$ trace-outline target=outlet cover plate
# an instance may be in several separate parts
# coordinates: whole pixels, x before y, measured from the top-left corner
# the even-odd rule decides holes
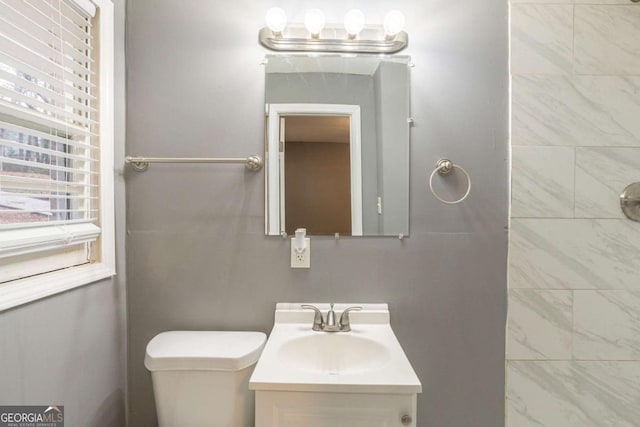
[[[295,242],[295,238],[291,238],[291,268],[310,268],[310,238],[305,238],[305,249],[300,253],[296,251]]]

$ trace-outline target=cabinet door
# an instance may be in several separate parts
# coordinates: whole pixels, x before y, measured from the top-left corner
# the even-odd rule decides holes
[[[344,393],[268,392],[256,392],[256,427],[405,427],[401,420],[404,415],[408,415],[414,420],[408,426],[415,426],[415,395],[387,395]]]

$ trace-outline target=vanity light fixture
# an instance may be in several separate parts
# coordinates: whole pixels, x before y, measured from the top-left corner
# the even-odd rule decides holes
[[[396,10],[392,10],[386,14],[384,18],[383,25],[385,33],[385,38],[389,40],[394,38],[403,30],[405,22],[405,18],[401,11]]]
[[[352,9],[345,15],[344,20],[344,27],[347,32],[349,39],[355,39],[359,33],[363,30],[365,22],[365,17],[363,12],[357,9]]]
[[[325,24],[325,15],[320,9],[312,9],[306,12],[303,24],[299,23],[288,24],[285,10],[278,8],[270,8],[266,15],[266,26],[259,31],[259,40],[262,45],[272,50],[284,51],[355,53],[365,53],[388,54],[397,52],[405,48],[408,43],[408,34],[403,30],[405,22],[405,16],[398,10],[392,10],[385,15],[383,25],[365,25],[365,17],[362,11],[355,9],[348,11],[344,17],[344,25],[334,24]]]
[[[286,27],[287,21],[286,13],[283,9],[276,7],[268,9],[265,19],[267,27],[271,30],[274,36],[281,36],[283,31]]]
[[[309,32],[312,38],[318,39],[321,32],[325,25],[325,18],[324,14],[321,10],[317,9],[310,9],[305,15],[304,23],[306,28]]]

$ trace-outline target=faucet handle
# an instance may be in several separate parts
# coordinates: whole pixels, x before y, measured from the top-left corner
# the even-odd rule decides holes
[[[306,309],[310,309],[314,310],[315,313],[314,317],[313,328],[311,328],[315,331],[321,331],[323,330],[325,325],[323,316],[320,310],[316,307],[312,305],[303,304],[300,308]]]
[[[339,324],[339,329],[342,331],[346,332],[351,331],[350,322],[350,314],[349,316],[350,311],[357,311],[362,310],[362,306],[354,306],[348,308],[343,311],[340,317]]]

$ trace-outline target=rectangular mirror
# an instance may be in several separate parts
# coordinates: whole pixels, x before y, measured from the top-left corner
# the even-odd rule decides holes
[[[266,63],[266,202],[266,234],[271,235],[293,234],[296,228],[307,228],[307,235],[373,236],[407,236],[409,232],[409,147],[410,105],[409,56],[268,55]]]

